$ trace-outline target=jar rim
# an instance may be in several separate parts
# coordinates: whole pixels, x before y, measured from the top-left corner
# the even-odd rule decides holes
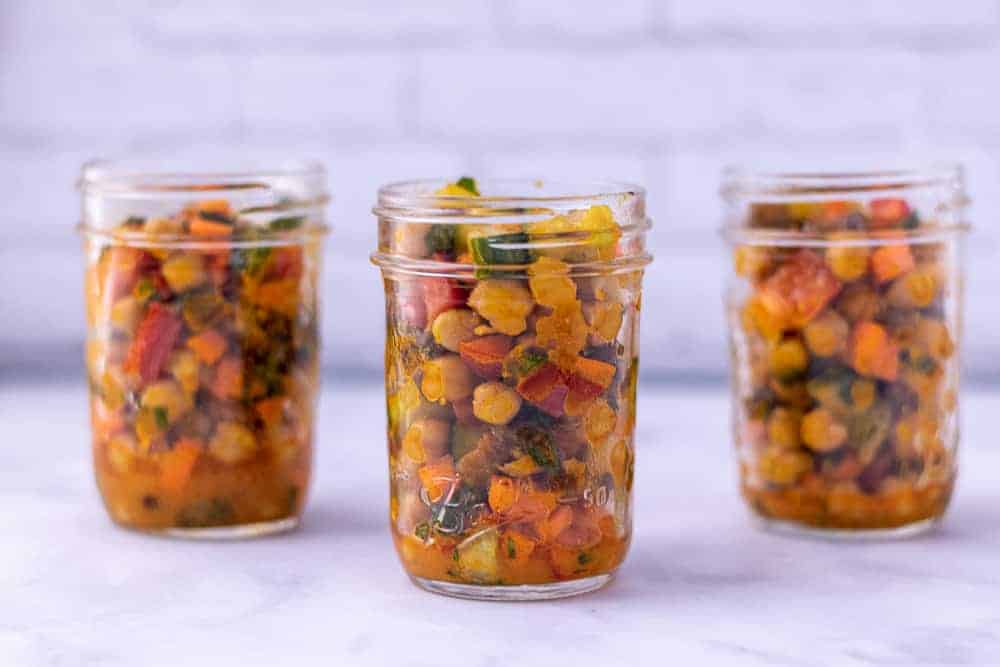
[[[630,199],[643,201],[647,192],[641,186],[625,182],[609,181],[575,181],[532,178],[496,178],[476,179],[487,195],[434,194],[439,190],[455,181],[441,178],[398,181],[381,186],[378,191],[377,203],[373,210],[377,217],[412,223],[445,221],[451,224],[477,224],[487,217],[498,223],[497,218],[539,218],[550,217],[576,208],[601,204],[620,206]]]
[[[209,159],[210,168],[195,169],[192,161],[177,163],[169,161],[136,158],[124,159],[99,159],[91,159],[82,165],[76,188],[85,194],[90,192],[111,194],[151,192],[166,193],[201,192],[208,194],[221,191],[258,189],[273,187],[267,182],[277,179],[290,179],[312,180],[325,197],[326,168],[320,161],[311,159],[297,159],[272,162],[252,159],[216,160]]]
[[[723,168],[720,193],[727,201],[743,196],[751,197],[788,198],[800,199],[804,197],[841,196],[852,193],[862,194],[936,187],[950,188],[957,194],[962,194],[964,187],[964,169],[960,163],[947,161],[924,163],[912,163],[877,169],[841,169],[826,171],[806,169],[771,169],[742,164],[730,164]]]

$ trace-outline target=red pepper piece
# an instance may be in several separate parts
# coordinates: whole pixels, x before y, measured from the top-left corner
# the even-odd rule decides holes
[[[511,337],[500,334],[474,338],[459,344],[459,353],[462,359],[475,374],[485,379],[495,380],[501,377],[503,360],[510,351],[513,345]]]
[[[841,285],[820,256],[814,251],[803,249],[796,253],[762,284],[759,293],[760,300],[771,315],[793,327],[802,327],[820,312],[840,291]]]
[[[124,364],[125,371],[131,374],[138,374],[144,384],[156,379],[165,365],[180,335],[182,328],[182,321],[170,308],[159,302],[153,302],[148,308],[144,317],[128,350]]]
[[[873,227],[880,228],[891,227],[900,225],[911,214],[911,209],[905,200],[897,198],[882,198],[872,200],[869,205]]]
[[[432,323],[438,315],[444,311],[465,306],[468,295],[468,291],[460,286],[452,280],[447,278],[423,278],[421,282],[423,291],[427,322]]]

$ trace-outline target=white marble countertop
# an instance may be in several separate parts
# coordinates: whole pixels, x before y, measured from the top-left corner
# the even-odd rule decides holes
[[[727,430],[727,399],[721,391],[642,389],[636,483],[636,532],[630,556],[613,583],[595,594],[547,603],[483,603],[444,598],[417,590],[404,576],[391,547],[386,521],[387,492],[381,388],[373,386],[340,387],[324,393],[318,469],[303,527],[290,535],[242,542],[204,543],[153,538],[115,528],[105,516],[91,476],[83,387],[5,385],[0,396],[0,665],[241,665],[427,665],[440,666],[700,664],[941,664],[994,663],[1000,655],[1000,451],[994,441],[1000,394],[971,393],[964,396],[965,434],[959,490],[944,526],[932,535],[899,542],[836,543],[775,536],[754,530],[738,498]]]

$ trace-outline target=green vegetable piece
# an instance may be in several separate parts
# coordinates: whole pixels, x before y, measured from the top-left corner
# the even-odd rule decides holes
[[[913,361],[913,368],[920,373],[927,375],[933,374],[938,369],[938,364],[931,356],[922,356]]]
[[[305,221],[305,218],[301,216],[295,216],[291,217],[286,217],[278,218],[270,222],[269,229],[273,231],[288,231],[297,229],[303,225]]]
[[[162,406],[153,407],[153,412],[158,429],[165,432],[169,427],[168,410]]]
[[[499,538],[496,529],[488,529],[477,535],[470,538],[459,546],[455,551],[462,575],[469,580],[479,583],[495,583],[498,577],[498,563],[497,554]]]
[[[477,184],[474,178],[466,176],[462,176],[456,183],[456,185],[476,196],[480,196],[480,193],[478,189]]]
[[[902,225],[904,229],[911,230],[918,228],[920,226],[921,222],[918,215],[916,211],[911,211],[909,215],[904,219]]]
[[[511,538],[507,538],[507,552],[508,558],[512,559],[516,558],[516,546],[514,542]]]
[[[430,526],[426,522],[418,524],[414,530],[414,535],[423,541],[427,541],[430,531]]]
[[[148,301],[158,293],[153,282],[150,278],[144,277],[134,286],[134,294],[136,299],[141,302]]]
[[[548,360],[548,357],[545,353],[531,350],[528,350],[519,360],[517,369],[521,377],[529,375]]]
[[[521,450],[528,454],[537,465],[551,471],[557,471],[560,467],[560,457],[550,434],[546,432],[531,426],[520,426],[515,433],[517,443]]]
[[[521,265],[530,263],[533,259],[532,252],[525,248],[504,248],[499,246],[510,244],[520,244],[529,242],[529,235],[523,232],[478,237],[469,239],[469,245],[472,252],[474,263],[478,265]]]
[[[229,501],[223,498],[213,498],[211,499],[195,501],[178,512],[176,519],[177,525],[181,527],[207,527],[227,525],[234,523],[236,516],[235,511]]]
[[[591,562],[592,558],[591,555],[585,552],[579,552],[577,559],[579,565],[584,566]]]
[[[256,248],[244,248],[236,249],[232,252],[230,264],[234,271],[244,272],[252,276],[257,274],[270,257],[272,250],[270,247],[260,247]]]
[[[450,254],[454,253],[456,232],[454,225],[444,224],[433,224],[425,237],[425,243],[428,250],[431,254],[439,253]]]

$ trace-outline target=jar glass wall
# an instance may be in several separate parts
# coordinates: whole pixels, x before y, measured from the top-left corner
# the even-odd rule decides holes
[[[318,289],[326,196],[324,169],[310,162],[251,172],[167,173],[135,164],[94,162],[85,166],[80,181],[86,271],[87,361],[94,463],[97,481],[108,512],[118,524],[139,530],[197,537],[231,537],[274,532],[294,527],[303,508],[311,469],[314,410],[319,380]]]
[[[743,496],[756,516],[768,527],[849,536],[913,533],[933,525],[946,509],[955,483],[959,396],[959,344],[961,324],[965,193],[959,168],[937,167],[921,170],[844,174],[768,174],[736,169],[726,172],[723,194],[728,208],[724,232],[730,243],[733,273],[726,299],[730,332],[733,426]]]
[[[385,186],[378,195],[379,248],[372,258],[382,269],[386,293],[387,339],[385,352],[392,535],[403,566],[417,584],[435,592],[481,599],[528,599],[562,597],[603,586],[623,560],[631,535],[631,505],[641,277],[650,258],[645,249],[646,218],[643,191],[623,185],[570,186],[529,181],[480,182],[462,178],[458,183],[416,182]]]

